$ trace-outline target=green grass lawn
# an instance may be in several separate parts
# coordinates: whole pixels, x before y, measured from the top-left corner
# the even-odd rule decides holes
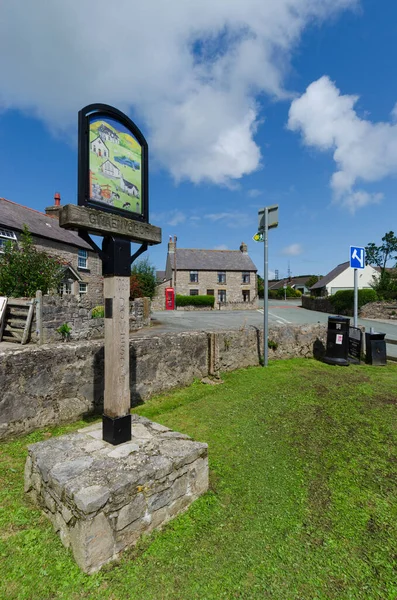
[[[81,427],[81,422],[61,429],[41,431],[0,446],[0,598],[35,599],[209,599],[346,599],[395,600],[397,596],[397,364],[385,367],[353,366],[346,368],[333,367],[310,360],[272,361],[268,368],[251,368],[224,375],[224,385],[210,386],[197,382],[189,388],[153,399],[135,412],[209,443],[211,489],[183,515],[124,554],[120,561],[91,576],[81,573],[43,515],[29,504],[23,493],[23,470],[28,444]]]

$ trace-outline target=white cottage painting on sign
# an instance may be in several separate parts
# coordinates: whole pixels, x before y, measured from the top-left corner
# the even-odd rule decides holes
[[[130,131],[118,122],[110,118],[97,117],[90,120],[89,159],[90,191],[90,200],[130,212],[142,214],[142,148]]]

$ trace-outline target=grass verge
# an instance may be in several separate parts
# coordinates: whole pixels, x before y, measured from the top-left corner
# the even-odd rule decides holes
[[[397,596],[397,392],[397,364],[381,368],[366,366],[334,367],[309,360],[272,361],[267,369],[251,368],[223,375],[224,385],[210,386],[197,382],[187,389],[153,399],[135,411],[209,444],[211,489],[183,515],[124,554],[120,561],[89,577],[81,573],[43,515],[29,504],[23,493],[23,470],[28,444],[81,427],[82,423],[37,432],[0,446],[0,597],[20,600],[51,599],[217,599],[346,599],[395,600]]]

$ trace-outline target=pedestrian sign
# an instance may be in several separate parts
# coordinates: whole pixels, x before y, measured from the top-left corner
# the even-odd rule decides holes
[[[259,232],[255,234],[252,239],[257,242],[263,242],[264,240],[264,238],[263,233],[259,233]]]
[[[357,247],[351,246],[350,249],[350,267],[356,269],[364,269],[365,267],[365,249],[362,247]]]

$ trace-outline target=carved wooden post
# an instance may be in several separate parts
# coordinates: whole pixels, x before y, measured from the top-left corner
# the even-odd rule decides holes
[[[101,257],[104,280],[105,324],[105,380],[103,426],[103,440],[113,444],[119,444],[131,440],[129,353],[129,302],[131,263],[150,245],[161,243],[161,228],[148,224],[148,145],[138,127],[125,115],[113,107],[102,104],[92,104],[79,111],[79,153],[78,206],[68,205],[59,211],[59,223],[61,227],[78,230],[79,234]],[[102,251],[90,237],[90,233],[104,236]],[[140,249],[131,257],[131,242],[141,243]]]
[[[113,444],[118,444],[131,440],[131,434],[129,356],[129,303],[130,281],[130,242],[124,239],[107,236],[103,242],[103,266],[105,310],[105,380],[103,426],[103,440]]]

